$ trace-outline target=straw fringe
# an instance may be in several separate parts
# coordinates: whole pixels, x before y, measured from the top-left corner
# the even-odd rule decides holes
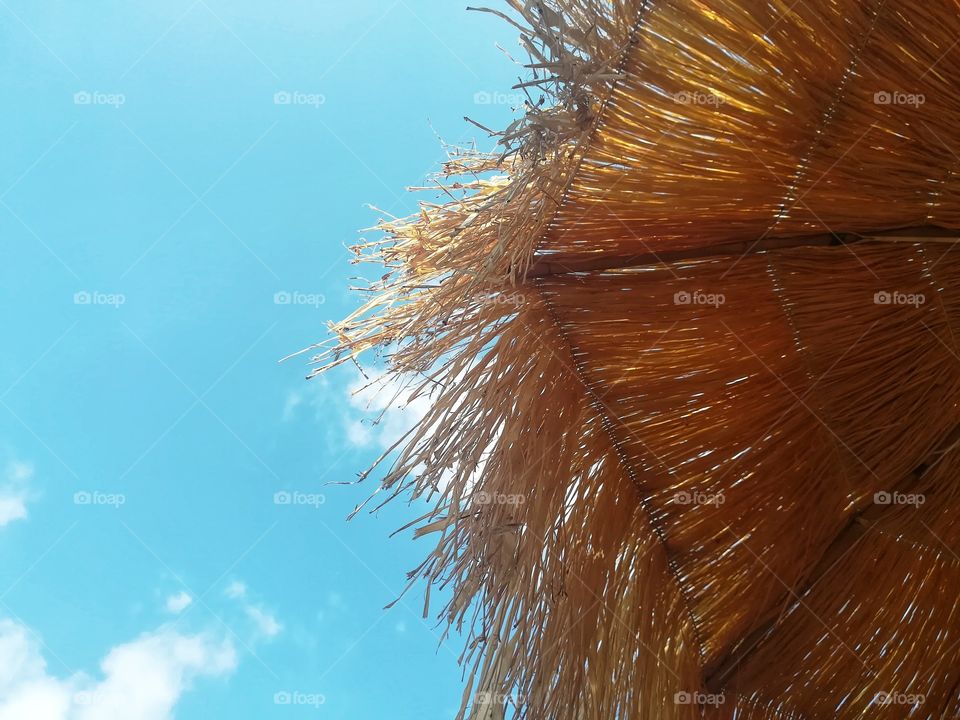
[[[321,352],[316,359],[323,364],[314,374],[365,351],[411,338],[418,328],[445,326],[455,315],[457,322],[485,322],[476,305],[488,302],[489,296],[521,281],[531,263],[534,249],[558,207],[618,78],[620,67],[635,36],[647,0],[507,0],[524,23],[521,42],[530,55],[535,78],[524,86],[535,86],[550,102],[528,102],[526,116],[498,136],[503,153],[455,150],[434,180],[447,199],[441,204],[422,203],[421,212],[409,218],[380,222],[383,239],[356,246],[356,262],[375,262],[388,269],[378,282],[370,284],[371,299],[347,319],[332,327],[338,341],[332,352]],[[423,371],[437,359],[429,347],[425,357],[415,359],[408,353],[395,359],[398,369]]]

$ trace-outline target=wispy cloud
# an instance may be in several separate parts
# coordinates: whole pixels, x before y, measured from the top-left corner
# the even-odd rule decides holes
[[[351,412],[346,423],[346,433],[349,443],[359,447],[375,447],[381,450],[389,448],[401,438],[427,414],[431,404],[430,399],[423,395],[411,399],[411,390],[403,379],[380,373],[367,378],[357,373],[355,380],[348,386],[347,390]]]
[[[283,421],[288,422],[294,420],[300,416],[303,411],[312,412],[315,420],[325,419],[329,415],[331,400],[331,391],[330,382],[326,376],[318,376],[308,381],[302,382],[295,389],[288,392],[285,399],[282,414]]]
[[[413,393],[422,384],[409,376],[405,377],[378,373],[366,378],[358,372],[355,379],[346,387],[350,414],[345,423],[345,437],[352,445],[384,451],[392,447],[426,417],[434,401],[428,394],[422,393],[414,398]],[[479,457],[475,465],[468,468],[468,483],[473,483],[480,477],[486,462],[486,452]],[[457,468],[446,468],[438,479],[440,488],[446,487],[452,479]],[[436,423],[427,430],[428,435],[436,430]]]
[[[247,585],[243,582],[238,580],[232,580],[224,590],[224,595],[230,599],[239,601],[245,615],[253,624],[255,639],[268,640],[274,638],[282,632],[283,626],[272,613],[268,611],[261,605],[249,600],[249,593]]]
[[[245,583],[233,579],[224,591],[225,596],[232,599],[239,599],[245,597],[247,593],[247,588]]]
[[[0,528],[14,521],[26,518],[28,514],[26,503],[28,495],[30,482],[34,474],[34,469],[32,464],[20,461],[13,461],[7,464],[0,482]]]
[[[273,638],[281,632],[283,627],[273,615],[258,606],[248,605],[245,609],[247,615],[254,623],[259,634],[267,638]]]
[[[292,420],[296,414],[296,410],[303,402],[303,393],[292,391],[288,393],[283,410],[282,419],[286,422]]]
[[[165,605],[166,610],[171,613],[178,614],[188,607],[193,601],[193,599],[191,595],[185,591],[169,596],[166,600]]]

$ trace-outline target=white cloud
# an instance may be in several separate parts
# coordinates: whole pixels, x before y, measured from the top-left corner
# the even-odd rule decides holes
[[[227,598],[238,599],[245,597],[247,592],[247,586],[242,582],[234,579],[227,587],[224,592]]]
[[[347,439],[354,445],[360,447],[375,446],[381,450],[389,449],[426,415],[431,405],[430,399],[425,395],[410,399],[413,386],[407,387],[404,379],[382,373],[368,378],[359,375],[348,387],[349,403],[360,417],[351,417],[346,421]]]
[[[369,447],[373,442],[374,438],[374,434],[371,429],[360,420],[347,420],[346,425],[347,438],[350,444],[357,447]]]
[[[352,414],[345,422],[346,438],[352,444],[359,447],[375,447],[382,452],[391,448],[427,415],[434,401],[425,393],[410,397],[420,384],[408,376],[388,376],[385,372],[366,378],[358,372],[355,379],[347,388]],[[469,468],[468,487],[475,483],[482,473],[487,459],[485,454],[481,454],[475,467]],[[455,468],[445,468],[438,479],[438,485],[442,490],[450,483],[455,475]],[[423,470],[422,465],[412,470],[415,474]],[[437,428],[435,423],[427,432],[433,433]]]
[[[191,595],[185,591],[182,591],[174,595],[169,596],[166,600],[165,605],[167,611],[176,614],[180,613],[194,601]]]
[[[97,680],[80,673],[61,680],[50,673],[40,651],[40,643],[23,624],[7,619],[0,621],[0,720],[127,720],[171,720],[173,708],[198,678],[227,676],[237,668],[237,654],[229,639],[208,633],[184,634],[166,625],[110,650],[101,663],[102,678]]]
[[[326,376],[317,376],[301,384],[295,390],[288,392],[284,404],[282,419],[286,422],[293,420],[298,416],[301,407],[312,409],[316,420],[324,420],[329,412],[330,398],[330,382]]]
[[[26,518],[28,514],[26,503],[28,492],[27,486],[35,473],[32,464],[20,461],[13,461],[8,464],[3,475],[3,479],[0,483],[0,528],[17,520]]]
[[[4,526],[18,519],[23,519],[27,517],[27,510],[23,497],[3,494],[6,491],[0,491],[0,527]]]
[[[238,659],[234,644],[225,632],[207,630],[194,633],[179,630],[175,624],[165,624],[108,650],[95,676],[77,671],[67,676],[52,674],[40,649],[47,647],[26,624],[0,617],[0,720],[172,720],[175,706],[199,679],[228,677],[237,669]],[[27,516],[26,502],[31,496],[30,482],[34,474],[33,466],[23,462],[11,462],[0,473],[0,526]],[[237,581],[227,588],[227,596],[239,600],[246,617],[253,619],[256,629],[250,633],[251,642],[278,634],[283,627],[272,615],[244,601],[246,586]],[[186,590],[166,597],[165,608],[172,613],[180,613],[194,601]]]
[[[246,584],[238,580],[232,580],[224,591],[224,595],[231,599],[241,601],[243,611],[247,618],[253,622],[256,636],[262,639],[272,639],[283,630],[283,626],[274,615],[267,611],[261,606],[247,601],[248,591]]]
[[[34,472],[34,467],[31,463],[20,461],[14,461],[8,464],[7,473],[7,481],[20,484],[25,483],[32,479]]]
[[[290,392],[287,396],[284,407],[283,414],[283,419],[285,422],[294,419],[296,408],[303,403],[303,394],[296,392]]]
[[[249,605],[244,608],[247,615],[254,623],[259,633],[267,638],[272,638],[279,634],[283,628],[273,615],[257,606]]]

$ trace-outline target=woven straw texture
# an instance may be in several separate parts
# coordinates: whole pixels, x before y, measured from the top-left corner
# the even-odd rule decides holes
[[[960,718],[960,251],[955,251],[960,215],[960,3],[944,0],[763,0],[511,0],[495,11],[517,27],[531,62],[527,116],[499,135],[502,153],[453,152],[438,178],[444,194],[412,218],[383,222],[383,239],[358,247],[358,259],[385,265],[365,307],[334,327],[334,343],[316,354],[317,372],[375,350],[388,353],[391,371],[433,402],[427,416],[400,444],[379,478],[386,497],[426,498],[434,509],[413,523],[431,548],[410,578],[452,593],[441,615],[466,637],[463,659],[470,680],[460,715],[481,720],[507,717],[585,720]]]

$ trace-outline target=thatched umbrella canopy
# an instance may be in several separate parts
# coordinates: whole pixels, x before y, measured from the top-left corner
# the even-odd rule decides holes
[[[960,251],[953,250],[960,222],[960,7],[955,0],[717,0],[508,0],[531,62],[527,116],[502,134],[503,154],[454,153],[443,170],[444,199],[406,220],[384,222],[385,238],[359,251],[388,269],[364,309],[336,327],[337,346],[318,359],[326,366],[389,347],[391,370],[434,398],[431,411],[405,441],[382,482],[386,492],[434,499],[435,509],[415,523],[436,545],[412,576],[453,591],[444,615],[469,635],[464,658],[471,680],[465,701],[467,714],[584,720],[696,718],[960,718],[960,451]]]

